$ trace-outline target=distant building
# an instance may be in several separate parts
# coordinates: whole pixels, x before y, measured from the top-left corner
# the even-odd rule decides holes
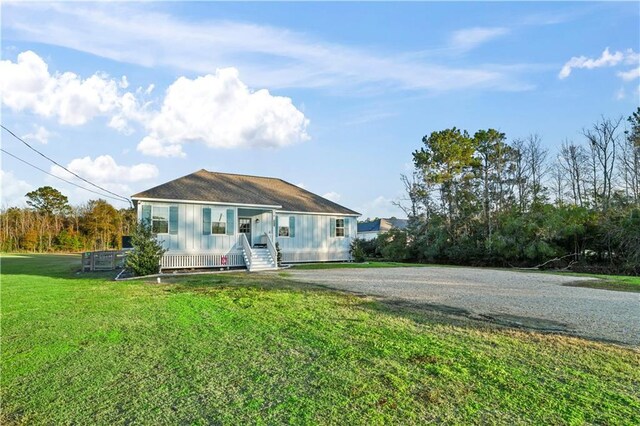
[[[393,228],[400,229],[405,229],[409,220],[405,219],[400,219],[393,217],[389,218],[375,219],[375,220],[358,223],[357,230],[357,237],[366,240],[372,240],[381,234],[387,232]]]

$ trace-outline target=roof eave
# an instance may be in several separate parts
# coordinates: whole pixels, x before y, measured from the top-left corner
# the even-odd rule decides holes
[[[256,204],[252,204],[232,202],[219,202],[215,201],[195,200],[173,199],[166,198],[162,198],[142,197],[132,196],[131,199],[137,201],[150,201],[155,202],[176,203],[199,204],[222,205],[230,205],[244,207],[254,207],[276,209],[280,209],[283,207],[280,205]]]
[[[347,213],[343,212],[324,212],[302,211],[284,210],[280,210],[277,212],[282,213],[299,214],[322,215],[348,216],[361,216],[361,214],[357,212],[351,212]]]

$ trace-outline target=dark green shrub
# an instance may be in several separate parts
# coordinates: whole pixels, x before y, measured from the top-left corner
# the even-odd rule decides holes
[[[149,222],[140,221],[135,228],[131,236],[131,243],[133,248],[127,255],[125,262],[125,269],[135,275],[141,276],[159,273],[161,258],[166,251],[158,241],[152,232]]]
[[[364,257],[369,259],[374,258],[381,258],[381,255],[378,244],[378,240],[379,239],[375,238],[370,240],[359,239],[359,245],[360,249],[364,252]]]
[[[365,252],[363,248],[363,240],[356,238],[351,242],[350,247],[350,253],[352,258],[354,262],[361,263],[365,261]]]
[[[406,261],[410,256],[407,232],[394,228],[385,233],[378,236],[377,240],[382,256],[386,259],[392,261]]]
[[[277,256],[276,263],[277,261],[277,266],[280,267],[282,260],[282,255],[279,243],[277,242],[276,241],[275,245]]]

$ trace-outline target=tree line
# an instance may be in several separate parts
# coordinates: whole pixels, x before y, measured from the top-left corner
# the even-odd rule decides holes
[[[472,134],[457,128],[435,131],[423,137],[421,147],[412,153],[414,171],[401,177],[407,196],[396,203],[409,217],[409,225],[405,231],[394,230],[369,243],[360,243],[368,256],[382,256],[389,259],[472,265],[531,266],[546,264],[583,270],[640,274],[640,107],[627,118],[603,118],[581,132],[579,141],[564,140],[554,155],[544,146],[538,134],[508,141],[505,134],[494,129],[480,130]],[[104,200],[92,200],[81,206],[70,206],[67,197],[54,188],[46,186],[26,194],[28,208],[11,207],[0,210],[0,250],[43,252],[117,249],[121,247],[121,236],[131,234],[136,225],[136,215],[134,209],[117,209]]]
[[[136,225],[136,215],[134,209],[117,209],[106,201],[101,199],[88,201],[85,205],[70,206],[68,198],[55,188],[48,186],[44,186],[26,194],[28,208],[15,207],[3,208],[0,212],[0,250],[7,252],[27,251],[32,252],[50,252],[54,251],[71,252],[87,250],[104,250],[121,248],[122,236],[130,234]]]
[[[570,266],[577,270],[640,274],[640,107],[627,118],[603,118],[583,130],[578,141],[564,140],[554,155],[545,147],[539,134],[508,141],[506,135],[494,129],[480,130],[472,134],[455,127],[430,133],[423,138],[421,147],[413,152],[414,172],[402,177],[407,197],[395,203],[408,215],[409,225],[405,231],[395,230],[363,246],[369,254],[399,260],[472,265],[519,266]]]

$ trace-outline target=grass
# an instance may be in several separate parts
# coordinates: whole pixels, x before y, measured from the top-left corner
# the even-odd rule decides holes
[[[226,274],[175,278],[160,285],[148,282],[114,282],[92,274],[75,274],[80,259],[69,256],[2,257],[1,424],[213,424],[423,424],[429,422],[452,424],[640,424],[640,353],[635,350],[568,337],[492,328],[466,323],[453,323],[365,298],[298,283],[270,274]]]
[[[599,280],[581,281],[566,285],[574,286],[610,290],[632,292],[640,292],[640,276],[605,275],[601,274],[577,273],[570,272],[566,273],[560,273],[558,274],[585,277],[590,277],[599,278]]]
[[[368,261],[370,262],[356,263],[355,262],[349,263],[318,263],[300,264],[292,266],[292,268],[303,270],[328,269],[340,269],[347,268],[351,269],[366,268],[381,268],[404,267],[420,267],[435,266],[430,264],[412,263],[390,262],[378,261]]]

